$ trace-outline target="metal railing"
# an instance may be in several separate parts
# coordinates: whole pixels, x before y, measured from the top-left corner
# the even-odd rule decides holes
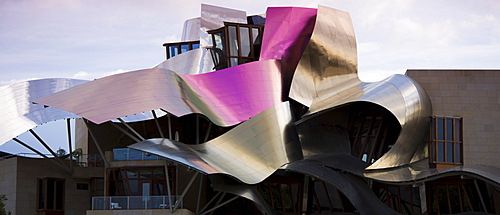
[[[77,166],[84,167],[104,167],[105,165],[104,161],[101,155],[97,154],[81,154],[73,156],[76,158]]]
[[[131,149],[125,148],[116,148],[118,149],[113,149],[113,160],[118,161],[134,161],[153,160],[161,160],[162,158],[158,156],[146,153]]]
[[[113,196],[109,197],[92,197],[92,210],[121,210],[144,209],[169,209],[174,206],[176,201],[181,197],[179,196],[172,196],[172,204],[170,204],[168,196]],[[183,208],[182,199],[177,209]]]

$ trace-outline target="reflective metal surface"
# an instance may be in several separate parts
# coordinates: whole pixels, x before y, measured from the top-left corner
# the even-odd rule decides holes
[[[317,10],[309,8],[281,7],[271,7],[267,9],[266,17],[266,21],[261,50],[260,60],[277,59],[281,60],[281,64],[283,85],[283,96],[284,100],[288,100],[288,93],[290,90],[290,86],[295,69],[309,41],[313,30]]]
[[[209,65],[201,66],[200,65],[203,59],[202,59],[204,52],[207,52],[202,48],[191,50],[186,52],[175,56],[166,60],[154,67],[155,68],[159,68],[174,71],[179,74],[186,75],[190,75],[206,73],[202,68],[210,68],[209,72],[213,66],[213,63]]]
[[[422,162],[417,162],[403,167],[384,170],[373,170],[364,172],[363,176],[367,178],[387,183],[410,184],[420,183],[434,180],[439,178],[451,176],[460,176],[462,177],[467,176],[480,179],[489,182],[489,184],[500,187],[500,169],[492,166],[478,165],[466,165],[447,168],[430,168],[427,164],[427,160],[423,160]]]
[[[210,175],[209,177],[214,190],[219,191],[225,192],[240,196],[248,199],[254,202],[261,212],[268,215],[278,214],[265,200],[260,194],[258,188],[254,185],[249,185],[240,183],[229,177],[222,175]]]
[[[54,79],[44,79],[28,81],[0,87],[0,116],[2,119],[0,122],[0,145],[25,132],[39,125],[56,120],[70,118],[80,118],[77,115],[61,110],[53,108],[45,108],[41,105],[32,104],[31,101],[80,84],[87,82],[83,80],[69,79]]]
[[[199,40],[200,39],[200,35],[201,19],[202,18],[199,17],[195,18],[189,19],[184,22],[184,25],[181,40],[182,42],[195,41]]]
[[[309,112],[303,117],[312,119],[316,114],[350,102],[363,101],[375,103],[385,108],[395,115],[402,127],[401,133],[395,145],[387,153],[368,168],[373,169],[394,167],[404,165],[427,156],[424,149],[426,144],[425,140],[429,126],[428,119],[432,112],[430,100],[424,90],[415,82],[406,76],[396,75],[379,82],[369,83],[360,82],[357,75],[357,64],[356,45],[354,31],[348,13],[330,8],[319,6],[314,29],[309,43],[302,56],[296,69],[289,94],[291,98],[309,107]]]
[[[315,158],[308,158],[288,164],[281,169],[289,170],[313,176],[323,181],[332,185],[342,192],[350,201],[360,214],[378,214],[382,215],[391,214],[399,214],[383,203],[374,193],[368,185],[363,179],[342,171],[337,170],[328,166],[328,163],[323,162],[323,158],[319,157]],[[345,160],[340,162],[346,162]]]
[[[230,175],[247,184],[254,184],[263,180],[284,164],[301,159],[302,155],[295,130],[288,101],[271,108],[246,121],[224,134],[206,143],[197,145],[188,145],[168,139],[152,139],[140,142],[129,146],[130,148],[165,157],[188,166],[196,169],[206,174],[213,174],[220,173]]]
[[[228,126],[242,122],[271,107],[281,102],[281,79],[279,62],[275,60],[267,60],[248,63],[210,73],[195,75],[181,75],[168,70],[158,68],[142,70],[118,74],[95,80],[37,100],[34,102],[41,104],[69,111],[85,118],[97,124],[117,118],[155,109],[162,109],[177,116],[193,113],[200,113],[205,115],[214,123],[221,126]]]
[[[357,55],[356,44],[353,27],[348,13],[340,10],[319,6],[313,32],[310,40],[300,60],[295,72],[289,96],[293,99],[309,107],[315,100],[322,99],[336,94],[346,88],[359,82],[357,75]]]

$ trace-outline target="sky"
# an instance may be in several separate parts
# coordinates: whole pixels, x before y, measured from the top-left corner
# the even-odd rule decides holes
[[[365,0],[258,0],[246,1],[208,0],[204,1],[194,0],[147,0],[141,1],[123,0],[0,0],[0,86],[41,78],[73,78],[90,80],[108,75],[152,67],[166,59],[163,43],[180,41],[184,20],[200,16],[200,4],[203,3],[247,11],[247,15],[263,14],[269,6],[287,6],[316,7],[322,5],[350,12],[357,40],[358,60],[358,73],[362,81],[373,81],[380,80],[393,74],[404,74],[407,69],[500,69],[500,0],[444,0],[440,1],[424,0],[383,0],[379,1]],[[16,153],[21,151],[10,143],[0,146],[0,150]],[[65,140],[54,140],[54,148],[67,146]],[[65,136],[65,126],[57,129]]]

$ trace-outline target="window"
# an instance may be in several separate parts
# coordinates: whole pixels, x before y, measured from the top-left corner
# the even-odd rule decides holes
[[[462,117],[433,117],[432,120],[430,139],[431,143],[429,149],[430,149],[431,163],[436,164],[440,164],[461,165],[462,163],[462,122]]]
[[[38,211],[50,211],[51,214],[64,214],[64,198],[65,180],[56,178],[39,178],[38,180],[37,207]]]
[[[189,42],[167,43],[166,43],[162,45],[166,47],[166,54],[168,60],[170,58],[194,49],[198,49],[200,47],[199,42],[200,41],[191,41]]]
[[[107,183],[107,196],[158,196],[167,195],[167,184],[165,172],[165,167],[161,166],[157,167],[145,167],[139,168],[133,167],[113,168],[109,168],[107,171],[108,178]],[[175,166],[168,166],[169,181],[172,194],[176,194],[174,189],[175,185]]]
[[[259,59],[263,30],[263,26],[225,22],[225,27],[207,32],[212,35],[213,48],[211,48],[211,52],[215,67],[216,70],[222,69],[258,60]]]

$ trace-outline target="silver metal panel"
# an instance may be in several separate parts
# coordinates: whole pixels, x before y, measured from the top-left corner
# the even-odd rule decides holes
[[[199,40],[200,39],[200,35],[201,19],[202,18],[199,17],[195,18],[189,19],[184,22],[184,25],[181,40],[182,42],[195,41]]]
[[[334,186],[345,195],[361,214],[367,214],[374,215],[378,214],[382,215],[391,214],[400,214],[390,208],[379,199],[373,192],[366,182],[362,178],[343,172],[334,169],[327,166],[327,164],[323,162],[321,158],[317,159],[311,159],[308,158],[285,165],[282,169],[289,170],[313,176],[321,180]]]
[[[154,67],[155,68],[159,68],[174,71],[179,74],[187,75],[201,74],[205,72],[200,71],[201,67],[199,66],[202,60],[202,56],[204,51],[203,47],[198,49],[195,49],[178,55],[173,57],[166,60]],[[212,64],[211,68],[214,66]]]
[[[56,120],[70,118],[80,118],[77,115],[61,110],[54,108],[45,108],[41,105],[31,104],[33,100],[67,89],[86,82],[85,80],[67,79],[54,79],[43,79],[28,81],[0,87],[0,118],[2,119],[0,122],[0,145],[25,132],[39,125]]]
[[[427,157],[425,149],[425,140],[429,126],[428,120],[432,111],[430,100],[424,90],[415,82],[406,76],[396,75],[379,82],[369,83],[360,82],[357,75],[357,66],[356,45],[353,27],[348,13],[330,8],[319,6],[315,26],[309,44],[304,52],[295,72],[289,96],[293,99],[309,107],[309,112],[303,117],[311,118],[319,113],[350,102],[363,101],[375,103],[385,108],[395,115],[402,127],[401,133],[395,145],[384,155],[368,168],[375,169],[394,167],[408,164],[413,161]]]
[[[446,168],[429,168],[428,163],[427,165],[428,160],[423,160],[423,161],[414,163],[403,167],[385,170],[378,170],[366,171],[363,175],[364,177],[383,182],[389,183],[408,184],[412,184],[435,180],[439,178],[451,176],[468,176],[486,181],[495,186],[500,187],[500,168],[482,165],[468,165]]]
[[[281,87],[280,64],[275,60],[267,60],[248,63],[218,71],[199,75],[181,75],[171,71],[158,68],[142,70],[118,74],[95,80],[37,100],[34,102],[68,111],[86,118],[97,124],[121,117],[156,109],[162,109],[177,116],[193,113],[205,114],[213,123],[222,126],[228,126],[242,122],[275,105],[281,103]]]
[[[188,145],[168,139],[151,139],[134,144],[128,147],[138,150],[162,156],[196,169],[206,174],[213,174],[220,173],[232,176],[247,184],[254,184],[262,181],[284,164],[301,159],[302,156],[288,102],[286,102],[269,109],[246,121],[219,137],[203,144],[195,145]]]

